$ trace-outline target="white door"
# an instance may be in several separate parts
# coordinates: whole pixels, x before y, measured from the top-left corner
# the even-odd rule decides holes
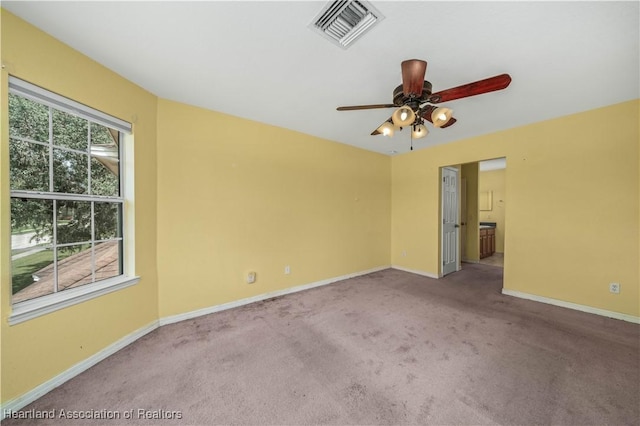
[[[442,231],[442,260],[443,264],[442,273],[443,276],[456,271],[458,262],[458,170],[453,168],[442,168],[442,216],[443,220]]]

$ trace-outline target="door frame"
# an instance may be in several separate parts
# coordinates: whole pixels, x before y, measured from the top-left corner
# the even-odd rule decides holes
[[[462,172],[461,170],[460,179],[460,185],[459,198],[460,202],[459,215],[458,219],[460,224],[459,231],[459,270],[462,269],[462,262],[466,260],[466,249],[467,227],[467,180],[462,177]]]

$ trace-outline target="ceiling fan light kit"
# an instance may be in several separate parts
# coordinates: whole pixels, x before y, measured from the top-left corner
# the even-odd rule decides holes
[[[401,62],[402,78],[402,84],[393,90],[393,104],[382,104],[347,106],[338,107],[337,111],[346,111],[383,108],[397,108],[390,118],[370,134],[375,135],[381,134],[392,137],[395,130],[412,125],[411,138],[416,139],[425,137],[428,132],[423,120],[429,121],[437,128],[448,128],[457,121],[453,116],[453,111],[446,107],[437,107],[432,104],[436,104],[504,89],[510,85],[511,77],[506,73],[434,93],[432,93],[432,84],[424,79],[428,62],[422,60],[412,59]]]

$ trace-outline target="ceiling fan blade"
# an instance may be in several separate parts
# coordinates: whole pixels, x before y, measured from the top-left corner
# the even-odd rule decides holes
[[[510,85],[511,77],[507,74],[503,74],[496,76],[459,86],[434,93],[429,96],[429,101],[434,103],[445,102],[453,100],[477,95],[504,89]]]
[[[367,105],[349,106],[345,106],[337,107],[338,112],[339,111],[344,111],[361,110],[372,109],[387,108],[396,107],[396,105],[392,104],[374,104],[372,105]]]
[[[414,95],[419,97],[422,93],[427,64],[424,60],[412,59],[410,60],[406,60],[401,63],[403,87],[403,94],[406,96]]]
[[[457,120],[455,118],[451,117],[449,121],[445,124],[440,127],[442,130],[442,128],[446,128],[452,126]]]

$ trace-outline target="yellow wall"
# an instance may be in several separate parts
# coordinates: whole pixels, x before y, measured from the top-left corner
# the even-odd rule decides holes
[[[506,198],[505,195],[505,169],[498,170],[484,171],[479,173],[479,184],[478,188],[479,192],[488,191],[492,191],[492,210],[488,211],[479,211],[479,221],[486,222],[496,222],[495,239],[495,251],[498,253],[504,253],[505,223]]]
[[[389,265],[390,229],[390,161],[389,157],[287,130],[161,99],[158,104],[158,165],[159,169],[158,218],[158,246],[160,286],[160,317],[178,314],[276,290],[382,266]],[[257,271],[257,282],[249,285],[244,280],[247,271]],[[291,275],[284,275],[284,265],[291,265]]]
[[[1,43],[2,62],[5,67],[2,71],[2,119],[0,161],[0,221],[1,236],[0,243],[1,310],[2,366],[1,401],[5,402],[23,394],[134,331],[157,319],[156,219],[156,97],[120,77],[116,74],[31,26],[5,10],[1,9]],[[10,239],[8,163],[7,73],[128,121],[134,121],[135,141],[136,246],[136,272],[143,278],[137,285],[10,327],[7,321],[10,311]]]
[[[438,169],[443,166],[501,157],[507,157],[505,197],[509,200],[509,211],[506,219],[504,288],[635,316],[639,316],[639,170],[639,101],[635,100],[595,110],[417,151],[392,158],[392,264],[433,273],[439,272],[439,206],[437,201],[439,190]],[[621,294],[610,294],[607,287],[610,282],[621,282]],[[398,247],[408,247],[415,255],[403,257],[398,254]]]

